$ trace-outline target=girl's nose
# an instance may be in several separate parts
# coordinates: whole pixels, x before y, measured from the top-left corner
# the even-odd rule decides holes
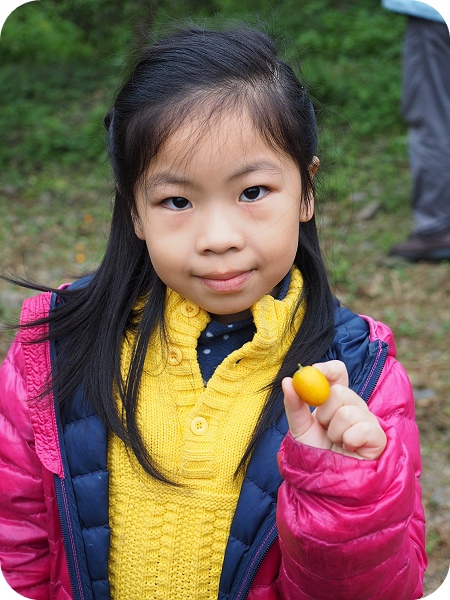
[[[242,249],[245,243],[245,234],[242,221],[240,223],[238,217],[234,212],[221,209],[214,209],[206,212],[198,228],[199,234],[197,238],[196,247],[198,253],[202,254],[206,252],[210,252],[222,254],[230,250],[238,250]]]

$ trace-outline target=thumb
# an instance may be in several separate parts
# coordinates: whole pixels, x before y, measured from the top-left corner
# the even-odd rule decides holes
[[[282,381],[282,388],[284,395],[284,400],[285,410],[289,426],[289,430],[292,436],[296,439],[300,436],[304,435],[314,424],[315,420],[312,415],[309,406],[301,400],[293,388],[292,379],[291,377],[285,377]]]
[[[315,363],[313,366],[322,372],[325,376],[329,382],[330,386],[335,384],[339,384],[343,386],[348,387],[349,383],[349,379],[347,370],[345,365],[342,361],[338,360],[330,360],[330,361],[319,363]]]

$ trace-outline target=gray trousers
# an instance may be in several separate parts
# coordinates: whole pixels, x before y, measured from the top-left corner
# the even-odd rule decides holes
[[[409,155],[413,184],[412,206],[414,223],[413,232],[424,235],[440,233],[450,230],[450,41],[449,30],[445,24],[409,17],[407,30],[404,43],[402,112],[409,129]]]

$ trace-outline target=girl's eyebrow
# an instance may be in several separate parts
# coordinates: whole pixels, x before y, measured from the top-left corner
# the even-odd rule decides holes
[[[229,182],[255,172],[263,172],[277,175],[281,174],[282,170],[279,165],[269,160],[263,159],[250,164],[245,165],[230,176],[227,180]]]
[[[187,185],[190,183],[188,179],[184,177],[175,174],[169,171],[162,171],[164,172],[157,173],[146,178],[145,187],[153,189],[160,186],[171,185]]]
[[[253,163],[245,164],[239,169],[230,175],[227,179],[227,183],[231,182],[252,173],[259,172],[263,172],[278,175],[283,171],[279,165],[269,160],[263,159]],[[193,186],[195,184],[185,177],[176,174],[170,171],[164,171],[151,175],[146,179],[145,186],[146,188],[151,190],[161,186],[172,185],[178,185]]]

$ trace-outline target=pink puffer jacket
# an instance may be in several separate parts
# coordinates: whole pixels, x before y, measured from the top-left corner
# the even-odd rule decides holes
[[[298,444],[287,434],[279,454],[279,466],[285,482],[279,490],[277,518],[279,537],[263,560],[247,596],[249,600],[413,600],[421,597],[423,573],[426,566],[424,547],[424,520],[419,483],[420,463],[418,433],[414,418],[414,404],[410,384],[401,366],[394,358],[395,348],[390,329],[367,318],[371,329],[371,337],[385,339],[390,345],[390,354],[369,404],[371,411],[378,416],[388,438],[387,448],[379,461],[362,461]],[[52,399],[37,404],[33,399],[51,371],[48,344],[23,345],[19,340],[13,344],[0,372],[0,559],[5,578],[17,592],[35,600],[67,600],[72,597],[54,490],[54,474],[63,475]],[[49,295],[39,295],[43,315],[48,308]],[[37,316],[25,314],[24,320]]]

